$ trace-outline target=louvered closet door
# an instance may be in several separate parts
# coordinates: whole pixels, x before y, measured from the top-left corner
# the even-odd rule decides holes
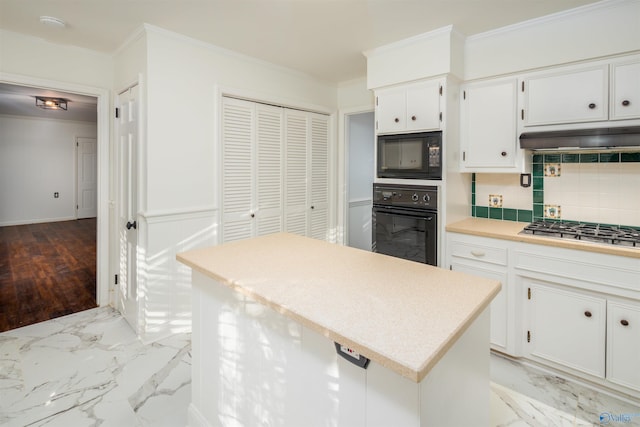
[[[307,235],[307,212],[308,208],[307,195],[307,129],[308,113],[291,110],[285,110],[285,172],[284,185],[285,207],[285,218],[284,223],[285,231],[305,236]]]
[[[252,237],[254,233],[254,222],[252,217],[254,182],[252,169],[254,163],[253,150],[255,107],[254,103],[223,97],[222,129],[222,241],[227,242]]]
[[[329,185],[329,172],[328,168],[329,162],[328,144],[329,124],[329,120],[328,116],[314,114],[310,116],[310,164],[311,168],[310,197],[311,210],[310,215],[310,229],[309,236],[315,238],[323,240],[327,240],[328,227],[329,205],[328,201]]]
[[[256,136],[257,157],[256,172],[257,176],[256,213],[256,235],[261,235],[279,232],[283,231],[283,199],[282,195],[283,177],[283,115],[283,108],[256,104],[257,127]]]

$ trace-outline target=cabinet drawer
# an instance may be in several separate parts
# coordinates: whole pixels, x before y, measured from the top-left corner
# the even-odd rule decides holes
[[[451,241],[451,255],[456,257],[475,260],[505,266],[507,265],[507,252],[506,248],[498,248],[478,243],[474,243],[455,241]]]

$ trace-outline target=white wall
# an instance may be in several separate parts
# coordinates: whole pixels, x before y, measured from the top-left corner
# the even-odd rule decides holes
[[[189,270],[175,260],[175,254],[189,249],[216,244],[218,240],[218,223],[220,190],[217,178],[219,171],[219,96],[224,93],[332,114],[337,108],[337,89],[302,74],[218,48],[156,27],[145,25],[142,35],[134,35],[128,45],[119,50],[116,57],[115,78],[118,88],[127,84],[139,73],[142,77],[141,107],[146,111],[142,147],[139,224],[140,250],[138,285],[141,297],[139,310],[143,313],[140,335],[144,341],[151,341],[175,332],[189,330],[191,323],[191,300]]]
[[[465,80],[469,80],[578,61],[628,52],[640,49],[640,2],[636,0],[612,0],[605,1],[496,30],[467,38],[465,46]]]
[[[105,88],[111,88],[113,72],[111,55],[105,54],[70,46],[65,46],[53,44],[40,39],[11,32],[4,30],[0,30],[0,72],[16,74],[83,85]],[[54,64],[54,66],[43,66],[43,64]]]
[[[76,164],[75,143],[77,137],[96,137],[96,124],[70,121],[7,116],[0,116],[0,226],[75,219]],[[54,192],[59,192],[59,198],[54,198]]]

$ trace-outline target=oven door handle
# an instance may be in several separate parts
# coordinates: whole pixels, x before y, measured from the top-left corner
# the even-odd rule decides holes
[[[428,221],[432,221],[434,218],[432,213],[426,213],[423,215],[418,214],[414,211],[402,211],[395,209],[389,209],[382,207],[383,208],[377,207],[373,208],[374,213],[380,213],[390,215],[394,215],[424,220]]]

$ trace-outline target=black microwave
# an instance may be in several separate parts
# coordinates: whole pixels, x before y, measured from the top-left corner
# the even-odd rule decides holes
[[[377,139],[377,178],[395,178],[437,180],[442,179],[442,131],[388,135],[379,135]]]

